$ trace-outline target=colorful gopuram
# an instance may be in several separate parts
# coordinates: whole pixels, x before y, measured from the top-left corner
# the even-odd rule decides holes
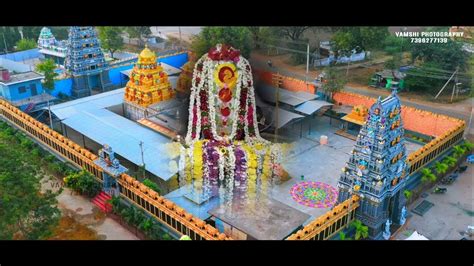
[[[191,187],[190,193],[203,200],[218,196],[221,202],[230,207],[236,206],[240,204],[258,201],[259,196],[267,193],[274,182],[279,181],[281,170],[279,163],[281,156],[280,145],[272,143],[260,137],[257,126],[255,98],[251,68],[249,62],[241,56],[239,50],[225,45],[217,45],[199,59],[195,65],[193,76],[189,109],[188,131],[181,150],[179,159],[180,185]]]
[[[402,211],[405,201],[403,190],[407,168],[406,159],[407,154],[404,142],[404,130],[401,118],[401,106],[400,101],[395,88],[391,95],[383,100],[379,99],[371,106],[365,123],[362,127],[357,138],[356,143],[349,160],[344,168],[339,181],[339,194],[338,201],[343,202],[353,194],[360,195],[360,206],[357,210],[356,217],[369,227],[369,237],[373,239],[379,239],[390,235],[390,224],[399,224],[403,216]]]
[[[162,66],[156,62],[157,58],[154,52],[147,47],[139,54],[138,60],[133,69],[130,75],[130,79],[126,85],[125,94],[125,102],[132,103],[143,107],[147,107],[153,104],[173,98],[175,94],[168,79],[168,75],[164,71]]]
[[[91,90],[93,89],[101,91],[105,91],[110,87],[111,83],[106,69],[107,65],[97,37],[97,33],[93,27],[80,27],[74,26],[70,28],[69,34],[67,54],[66,57],[65,66],[69,74],[74,77],[72,95],[75,97],[82,97],[91,95]]]
[[[149,116],[154,116],[159,114],[161,110],[171,108],[167,105],[173,104],[169,100],[174,99],[176,94],[171,85],[168,79],[168,76],[161,65],[157,60],[156,54],[146,46],[139,55],[137,62],[134,66],[130,75],[130,79],[126,85],[124,97],[125,103],[125,114],[129,119],[137,121],[145,119]]]
[[[43,27],[38,38],[37,45],[38,43],[38,48],[49,48],[55,45],[56,44],[56,40],[50,29],[46,27]]]
[[[52,32],[49,28],[43,27],[38,38],[37,45],[38,43],[39,52],[44,55],[45,59],[52,59],[56,64],[60,65],[64,65],[65,60],[67,51],[67,41],[65,40],[60,41],[56,40]]]

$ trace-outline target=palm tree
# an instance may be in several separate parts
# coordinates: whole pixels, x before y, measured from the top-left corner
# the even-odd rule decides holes
[[[339,239],[342,240],[353,240],[350,238],[345,236],[347,235],[343,232],[339,232]]]
[[[422,168],[421,170],[422,176],[421,180],[423,181],[421,182],[426,182],[430,181],[432,182],[436,181],[437,178],[432,172],[429,168]]]
[[[443,163],[447,164],[450,167],[454,167],[456,165],[457,161],[454,157],[450,156],[446,156],[443,161]]]
[[[461,145],[456,145],[453,147],[454,151],[454,156],[457,158],[461,157],[466,151]]]
[[[413,192],[409,190],[404,190],[404,192],[403,192],[406,199],[409,200],[413,194]]]
[[[153,228],[153,223],[151,219],[149,218],[146,219],[143,219],[141,223],[140,222],[139,226],[138,226],[140,230],[144,232],[147,236],[150,236],[151,229]]]
[[[355,240],[363,239],[368,237],[368,227],[364,225],[363,224],[360,220],[354,220],[351,225],[351,227],[354,227],[356,231],[355,236]]]
[[[474,147],[474,144],[467,140],[465,140],[464,144],[462,146],[465,150],[469,151],[473,149],[472,148]]]
[[[447,164],[438,162],[435,163],[435,168],[437,173],[442,175],[442,174],[446,173],[446,172],[448,169],[449,168]]]
[[[116,196],[113,196],[108,202],[112,205],[113,213],[118,214],[120,213],[122,205],[121,204],[120,197]]]

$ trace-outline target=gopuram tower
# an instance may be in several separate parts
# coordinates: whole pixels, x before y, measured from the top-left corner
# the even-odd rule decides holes
[[[91,95],[91,90],[97,90],[101,92],[109,90],[112,85],[106,69],[107,65],[97,37],[97,33],[93,27],[80,27],[74,26],[70,28],[68,42],[68,46],[65,66],[69,73],[73,78],[73,83],[72,96],[78,98]]]
[[[406,202],[403,192],[407,168],[406,159],[407,154],[405,145],[403,124],[401,120],[401,107],[400,100],[394,88],[391,95],[383,100],[379,97],[377,101],[370,109],[367,119],[360,132],[350,158],[343,170],[338,184],[339,190],[338,202],[342,202],[354,193],[360,196],[360,206],[356,212],[356,217],[369,227],[369,239],[382,239],[382,235],[386,240],[390,235],[390,225],[404,224],[404,214],[402,210]]]

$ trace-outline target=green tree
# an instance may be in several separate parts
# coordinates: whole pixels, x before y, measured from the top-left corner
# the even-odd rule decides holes
[[[457,160],[453,157],[451,156],[447,156],[443,159],[443,163],[449,166],[449,167],[453,167],[457,164]]]
[[[335,44],[336,50],[350,50],[354,49],[358,47],[363,50],[376,49],[383,47],[383,41],[389,34],[388,27],[383,27],[379,26],[375,27],[369,27],[365,26],[363,27],[343,27],[336,32],[332,40]]]
[[[254,26],[250,26],[246,28],[248,28],[251,34],[253,44],[256,49],[260,49],[260,45],[262,42],[267,43],[272,43],[273,33],[272,29],[269,27]]]
[[[40,34],[42,27],[36,26],[24,26],[22,27],[23,37],[27,39],[37,40]]]
[[[437,178],[432,172],[429,168],[422,168],[421,171],[422,174],[421,181],[425,183],[428,182],[435,182]]]
[[[346,84],[347,80],[343,78],[343,76],[339,74],[338,73],[334,68],[330,66],[325,69],[325,74],[324,81],[322,87],[328,100],[332,100],[333,94],[342,90]]]
[[[352,240],[351,238],[347,237],[345,233],[341,231],[340,233],[339,231],[339,240]]]
[[[450,76],[442,75],[434,75],[431,69],[440,69],[441,67],[438,63],[434,62],[425,62],[419,67],[413,68],[407,71],[405,81],[406,87],[411,91],[417,91],[429,93],[434,96],[442,87],[446,83]]]
[[[368,227],[364,225],[363,224],[360,220],[355,220],[351,223],[351,227],[354,228],[355,228],[355,240],[363,239],[368,237]]]
[[[21,51],[33,49],[37,47],[37,46],[36,42],[32,39],[20,39],[16,44],[16,49],[17,51]]]
[[[143,182],[142,183],[153,190],[159,193],[160,194],[161,194],[159,186],[154,182],[147,178],[148,179],[143,180]]]
[[[22,239],[33,240],[44,239],[51,236],[53,228],[57,225],[60,215],[60,211],[57,206],[56,194],[49,191],[41,192],[40,179],[43,176],[41,172],[39,162],[31,152],[34,146],[19,144],[24,142],[14,130],[4,123],[0,122],[0,213],[0,239]]]
[[[191,44],[191,50],[196,54],[198,58],[207,53],[209,49],[219,43],[224,44],[228,44],[241,51],[243,57],[249,58],[252,47],[252,38],[250,30],[246,27],[204,27],[201,32],[197,35],[193,37]]]
[[[93,197],[98,194],[101,190],[101,184],[97,181],[93,175],[84,169],[83,168],[80,172],[72,173],[64,178],[64,182],[66,186],[82,194],[84,194],[90,197]]]
[[[130,27],[126,27],[125,30],[128,34],[130,39],[131,38],[137,38],[139,41],[140,45],[144,45],[143,44],[149,36],[150,36],[151,32],[150,26],[128,26]]]
[[[403,192],[406,199],[408,200],[412,197],[413,193],[412,191],[408,190],[404,190]]]
[[[333,35],[332,40],[332,41],[334,45],[334,49],[336,52],[341,51],[348,51],[352,49],[353,48],[352,46],[354,42],[353,37],[349,32],[342,31],[338,31]]]
[[[454,71],[458,65],[462,71],[466,70],[468,62],[469,56],[467,52],[463,48],[463,44],[459,42],[453,41],[448,41],[448,43],[429,43],[421,45],[419,44],[411,44],[410,47],[411,56],[413,61],[419,60],[425,63],[430,62],[437,64],[441,70],[450,71]]]
[[[106,50],[110,52],[112,58],[113,58],[113,54],[118,50],[123,48],[123,39],[121,35],[123,31],[124,30],[120,27],[98,27],[98,34],[100,41],[101,47]]]
[[[277,30],[280,36],[281,35],[283,37],[289,38],[290,40],[295,41],[301,40],[304,34],[310,27],[308,26],[289,26],[287,27],[277,27]]]
[[[469,141],[470,140],[465,140],[465,141],[462,146],[466,151],[471,151],[474,146],[474,144]]]
[[[404,52],[409,50],[410,45],[409,40],[410,39],[397,37],[396,36],[391,34],[387,36],[383,42],[383,46],[385,51],[389,54],[395,54]]]
[[[14,47],[16,44],[21,38],[18,27],[0,27],[0,46],[2,51],[6,51],[10,52],[14,50]]]
[[[69,28],[71,27],[63,26],[56,26],[52,27],[48,27],[50,28],[52,33],[58,41],[59,40],[67,40],[68,38],[69,32]]]
[[[55,78],[59,75],[55,72],[56,66],[56,65],[52,59],[48,59],[36,65],[36,70],[44,75],[45,77],[42,84],[44,88],[50,91],[54,90],[55,86]]]
[[[448,171],[449,166],[447,164],[440,162],[436,162],[435,165],[435,169],[437,173],[442,175],[442,174],[446,173],[447,169]]]
[[[461,157],[466,151],[461,145],[457,145],[453,146],[454,153],[454,157],[457,158]]]

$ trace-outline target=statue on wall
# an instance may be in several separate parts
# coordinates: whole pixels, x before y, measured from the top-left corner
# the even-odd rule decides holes
[[[383,234],[383,236],[385,240],[389,240],[391,235],[390,229],[390,225],[392,224],[388,218],[385,224],[385,230]]]
[[[406,221],[406,207],[404,206],[401,211],[400,221],[400,225],[404,225]]]

